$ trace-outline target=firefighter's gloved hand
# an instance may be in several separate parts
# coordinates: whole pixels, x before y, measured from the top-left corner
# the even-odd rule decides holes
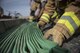
[[[34,20],[34,16],[29,16],[28,19],[29,22],[32,22]]]
[[[41,28],[45,26],[46,22],[40,20],[38,23],[39,28]]]
[[[53,28],[49,30],[44,34],[44,38],[45,38],[49,40],[51,40],[58,44],[60,47],[62,45],[64,38],[65,40],[63,33],[62,35],[61,31],[59,31],[60,29],[56,27],[58,26],[54,26]]]

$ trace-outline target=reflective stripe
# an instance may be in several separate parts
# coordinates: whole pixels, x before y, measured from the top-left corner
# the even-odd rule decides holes
[[[42,16],[46,17],[48,19],[50,18],[44,15]]]
[[[71,35],[75,32],[75,31],[73,27],[67,19],[61,19],[56,23],[60,23],[65,25],[70,31]]]
[[[41,16],[41,18],[47,21],[48,23],[49,21],[49,19],[45,18],[47,17]]]
[[[45,13],[41,16],[46,16],[49,20],[50,18],[51,17],[47,14]]]
[[[78,27],[76,23],[75,23],[73,19],[69,16],[62,16],[61,19],[67,19],[73,27],[75,31]]]
[[[75,31],[80,25],[80,21],[77,17],[74,12],[66,12],[66,14],[65,12],[61,18],[57,23],[65,24],[66,26],[70,31],[71,35],[73,35]]]
[[[59,18],[57,16],[57,12],[55,11],[52,16],[51,18],[56,18],[54,17]]]
[[[70,16],[74,21],[77,25],[78,26],[80,26],[80,21],[77,17],[74,12],[67,12],[62,15],[66,16]]]
[[[41,17],[41,18],[47,20],[45,21],[49,22],[50,16],[49,15],[44,13]]]

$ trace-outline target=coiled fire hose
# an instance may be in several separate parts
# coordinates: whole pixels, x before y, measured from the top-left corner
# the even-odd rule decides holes
[[[0,53],[70,53],[68,50],[60,47],[55,43],[54,43],[51,41],[47,40],[43,38],[43,34],[39,28],[37,27],[37,23],[33,22],[31,23],[27,22],[23,24],[18,27],[16,27],[8,31],[3,34],[0,35]]]

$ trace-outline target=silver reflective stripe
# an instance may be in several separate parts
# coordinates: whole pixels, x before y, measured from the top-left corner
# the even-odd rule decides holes
[[[67,19],[73,27],[75,31],[78,27],[74,20],[69,16],[62,16],[61,19]]]

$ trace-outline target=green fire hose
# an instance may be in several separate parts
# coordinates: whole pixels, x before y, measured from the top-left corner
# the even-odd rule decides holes
[[[31,23],[27,22],[23,24],[18,27],[16,27],[12,29],[9,31],[5,32],[5,33],[0,35],[0,53],[70,53],[68,50],[60,47],[55,43],[54,43],[51,41],[47,40],[43,38],[43,34],[39,28],[37,27],[37,23],[33,22]]]

